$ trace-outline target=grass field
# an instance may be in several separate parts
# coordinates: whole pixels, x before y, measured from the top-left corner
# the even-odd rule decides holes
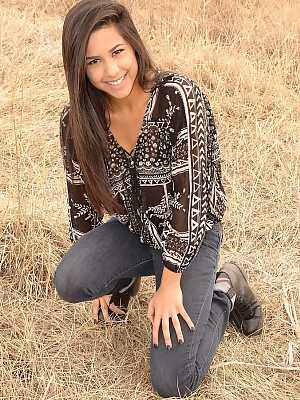
[[[130,7],[134,20],[154,59],[161,67],[176,70],[194,78],[208,95],[215,113],[223,162],[224,184],[228,195],[229,205],[224,221],[225,238],[221,254],[221,262],[234,258],[240,261],[263,304],[266,319],[263,334],[255,338],[244,338],[229,327],[205,381],[191,399],[224,400],[295,400],[300,399],[300,174],[300,84],[300,2],[295,0],[151,0],[130,0],[123,2]],[[64,15],[74,0],[0,0],[0,48],[1,52],[0,91],[0,357],[0,399],[72,399],[76,400],[121,399],[157,399],[151,388],[149,377],[149,348],[151,327],[146,315],[148,302],[154,291],[153,278],[143,278],[141,291],[131,304],[127,323],[110,327],[93,326],[89,304],[70,305],[58,299],[52,285],[53,272],[61,257],[69,247],[65,178],[60,154],[58,124],[59,114],[68,97],[61,56],[61,34]]]

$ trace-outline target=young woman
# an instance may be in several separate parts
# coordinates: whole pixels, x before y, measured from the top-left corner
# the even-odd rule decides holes
[[[241,332],[247,335],[258,334],[262,328],[262,316],[261,307],[237,264],[225,263],[220,272],[216,273],[223,234],[221,221],[226,207],[226,199],[221,179],[220,155],[213,115],[207,98],[195,81],[178,73],[159,70],[152,61],[126,9],[117,2],[105,0],[85,0],[77,3],[68,13],[65,19],[62,38],[63,59],[70,100],[61,115],[60,126],[61,144],[66,175],[69,206],[70,238],[74,243],[61,260],[55,275],[55,285],[60,296],[68,302],[93,301],[93,315],[95,320],[116,321],[125,317],[129,299],[138,292],[141,276],[156,275],[156,291],[149,303],[147,315],[153,325],[150,354],[151,364],[151,381],[154,389],[163,397],[188,395],[198,387],[207,371],[230,318]],[[104,223],[104,213],[111,215],[111,219]]]

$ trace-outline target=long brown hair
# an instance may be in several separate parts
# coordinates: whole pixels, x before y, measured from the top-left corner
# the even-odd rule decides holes
[[[62,52],[65,74],[68,87],[70,101],[69,120],[67,128],[67,134],[68,140],[72,142],[76,158],[80,165],[89,199],[100,214],[103,208],[109,213],[122,212],[121,206],[112,195],[106,171],[106,163],[108,159],[107,130],[108,128],[104,112],[108,109],[108,102],[105,93],[93,86],[87,78],[86,73],[85,55],[88,41],[91,33],[108,24],[114,24],[122,38],[131,45],[135,52],[138,65],[138,73],[137,78],[139,83],[144,90],[148,90],[158,78],[158,69],[154,64],[150,57],[126,8],[121,4],[115,1],[101,0],[84,0],[79,2],[69,10],[64,21],[62,37]]]

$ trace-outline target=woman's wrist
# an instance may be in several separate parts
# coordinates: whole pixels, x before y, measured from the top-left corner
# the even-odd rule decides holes
[[[182,273],[178,272],[174,272],[169,269],[166,267],[164,267],[163,270],[161,281],[161,285],[159,286],[180,286],[180,282]]]

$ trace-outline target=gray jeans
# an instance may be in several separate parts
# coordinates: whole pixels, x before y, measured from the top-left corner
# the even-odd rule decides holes
[[[181,287],[183,295],[183,303],[196,328],[193,333],[179,314],[179,318],[184,339],[184,344],[178,344],[176,334],[172,323],[170,323],[170,333],[173,346],[170,351],[165,348],[161,326],[159,333],[159,348],[153,348],[151,337],[150,352],[150,366],[152,387],[163,397],[183,397],[192,393],[198,387],[205,376],[228,323],[231,301],[224,292],[214,290],[214,286],[217,266],[219,259],[219,251],[223,236],[223,229],[221,223],[216,223],[211,230],[207,231],[198,253],[187,268],[182,274],[181,281]],[[160,286],[163,264],[161,252],[141,243],[138,236],[130,232],[127,226],[120,223],[115,217],[106,223],[97,227],[84,235],[68,250],[61,260],[55,274],[55,286],[60,297],[69,302],[78,302],[90,300],[111,293],[120,279],[138,276],[145,276],[156,275],[156,289]]]

